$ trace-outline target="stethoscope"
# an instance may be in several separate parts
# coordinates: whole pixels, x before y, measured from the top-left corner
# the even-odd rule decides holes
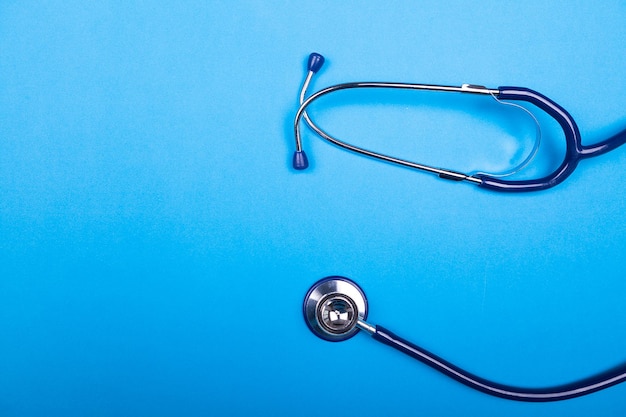
[[[626,380],[626,364],[581,380],[559,386],[544,388],[521,388],[497,383],[475,375],[400,337],[379,325],[373,325],[365,321],[368,316],[368,302],[363,290],[353,281],[345,277],[331,276],[318,281],[309,289],[304,299],[303,312],[306,323],[313,333],[324,340],[335,342],[346,340],[352,337],[361,330],[371,335],[373,339],[390,346],[416,359],[459,382],[484,393],[511,400],[531,402],[544,402],[564,400],[586,395],[612,386]]]
[[[569,113],[559,105],[545,96],[528,88],[514,87],[500,87],[495,89],[469,84],[453,86],[384,82],[355,82],[339,84],[324,88],[306,98],[306,92],[314,75],[324,64],[324,56],[313,52],[308,59],[308,72],[300,92],[300,106],[296,114],[294,123],[295,145],[296,149],[293,156],[293,167],[297,170],[305,170],[309,165],[308,158],[303,150],[300,128],[300,122],[303,118],[310,128],[321,137],[333,144],[356,153],[395,164],[435,174],[442,178],[455,181],[468,181],[485,188],[498,191],[534,191],[547,189],[560,183],[573,173],[580,160],[605,153],[618,147],[626,142],[626,129],[607,139],[593,145],[583,145],[578,127]],[[503,178],[524,168],[532,159],[538,150],[538,140],[526,159],[513,169],[501,174],[478,173],[468,174],[413,162],[372,151],[346,143],[329,135],[312,121],[306,110],[316,99],[344,89],[375,88],[421,90],[464,93],[490,96],[504,104],[513,104],[503,100],[524,101],[532,104],[544,111],[558,122],[565,134],[566,148],[564,160],[554,172],[541,178],[528,180],[508,180]],[[516,105],[531,114],[527,109]]]
[[[302,148],[299,124],[302,117],[318,135],[332,143],[357,153],[396,164],[434,173],[445,179],[473,182],[480,186],[499,191],[529,191],[546,189],[558,184],[568,177],[576,167],[579,160],[604,153],[626,143],[626,129],[604,141],[592,146],[582,146],[577,126],[567,111],[540,93],[525,88],[513,87],[501,87],[497,89],[489,89],[481,86],[465,85],[458,87],[416,84],[365,82],[340,84],[323,89],[306,98],[306,91],[313,75],[323,66],[324,59],[320,54],[310,54],[308,65],[308,73],[300,93],[300,106],[295,117],[294,128],[296,140],[296,149],[293,159],[293,167],[298,170],[308,168],[308,160]],[[498,100],[521,100],[529,102],[544,110],[558,122],[563,129],[567,144],[566,156],[560,167],[553,173],[543,178],[532,180],[505,180],[496,175],[480,174],[470,175],[415,163],[373,152],[342,142],[330,136],[315,124],[306,113],[306,108],[315,100],[334,91],[355,88],[392,88],[441,91],[491,95]],[[303,305],[303,312],[306,323],[313,333],[324,340],[335,342],[349,339],[361,330],[369,334],[372,338],[412,357],[467,386],[487,394],[511,400],[534,402],[559,401],[586,395],[626,381],[626,363],[604,372],[575,382],[548,388],[522,388],[497,383],[475,375],[396,335],[383,327],[366,322],[368,314],[368,302],[362,289],[350,279],[338,276],[331,276],[318,281],[307,291]],[[536,152],[537,144],[525,161],[512,171],[517,171],[526,165]]]

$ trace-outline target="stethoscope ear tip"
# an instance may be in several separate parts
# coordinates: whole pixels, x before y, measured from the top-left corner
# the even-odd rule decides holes
[[[309,164],[308,159],[304,151],[295,151],[293,157],[293,168],[297,170],[303,170],[307,168],[308,168]]]
[[[308,70],[313,72],[314,73],[318,72],[318,71],[323,65],[325,61],[325,59],[321,54],[317,53],[314,52],[309,55],[308,64]]]

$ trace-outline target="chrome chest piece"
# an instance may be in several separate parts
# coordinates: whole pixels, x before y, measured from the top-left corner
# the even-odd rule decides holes
[[[363,292],[356,283],[346,278],[337,276],[332,276],[320,280],[311,287],[305,297],[303,308],[304,318],[311,331],[320,338],[329,341],[342,341],[350,338],[358,332],[357,322],[367,320],[367,301]]]

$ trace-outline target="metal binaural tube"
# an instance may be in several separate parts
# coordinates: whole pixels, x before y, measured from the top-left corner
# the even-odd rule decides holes
[[[306,108],[316,100],[328,94],[342,90],[360,88],[390,88],[420,90],[428,90],[452,92],[460,92],[476,94],[492,94],[494,90],[473,86],[469,87],[465,85],[460,87],[417,84],[374,82],[357,82],[334,85],[321,90],[315,93],[302,102],[296,114],[294,122],[294,133],[296,145],[296,153],[302,153],[300,121],[303,117],[311,129],[324,139],[338,146],[353,152],[391,163],[436,174],[442,178],[457,181],[468,181],[478,184],[482,183],[481,179],[467,174],[417,163],[375,152],[348,144],[331,136],[313,123],[306,112]],[[305,92],[313,74],[309,73],[303,85],[300,97],[304,98]],[[297,169],[305,169],[300,167],[293,166]]]

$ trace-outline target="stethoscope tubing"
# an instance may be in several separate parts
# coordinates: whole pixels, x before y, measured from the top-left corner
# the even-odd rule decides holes
[[[406,354],[457,381],[471,388],[490,395],[510,400],[529,402],[551,402],[565,400],[590,394],[605,389],[622,382],[626,381],[626,364],[620,366],[594,376],[559,386],[543,388],[522,388],[498,383],[475,375],[404,339],[381,326],[377,325],[371,336],[376,340]]]

